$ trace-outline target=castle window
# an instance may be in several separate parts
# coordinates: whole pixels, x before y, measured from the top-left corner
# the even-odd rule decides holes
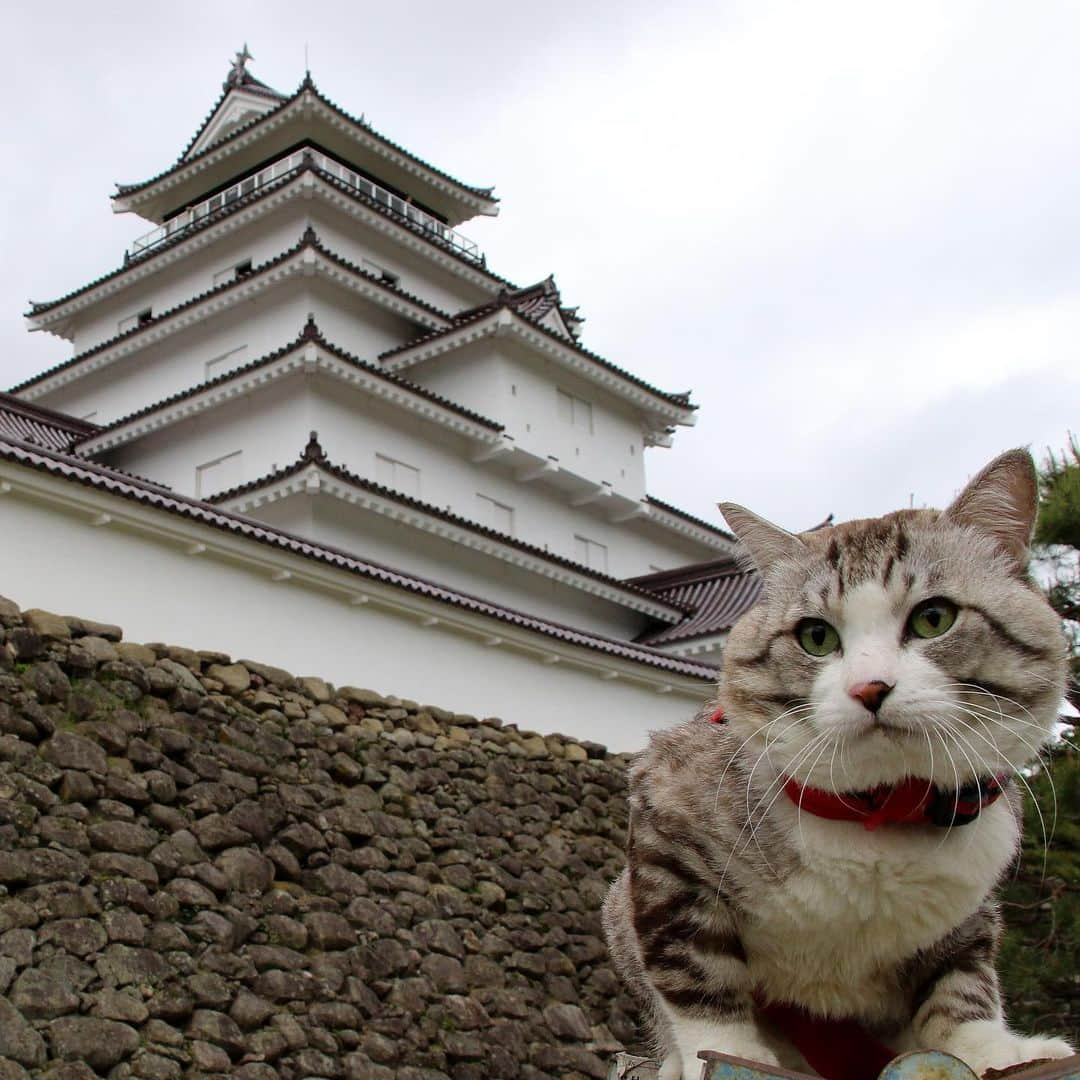
[[[247,350],[247,344],[236,347],[206,361],[204,375],[207,380],[214,378],[239,366],[245,358]]]
[[[398,275],[393,273],[374,261],[366,258],[361,259],[362,268],[371,275],[377,278],[383,283],[389,285],[397,285],[400,279]]]
[[[560,419],[574,427],[592,434],[593,430],[593,423],[592,404],[560,389],[557,393],[558,410]]]
[[[241,470],[241,451],[236,451],[208,461],[196,467],[196,498],[206,498],[239,485],[242,481]]]
[[[477,495],[478,519],[481,524],[508,535],[514,535],[514,511],[512,507],[489,497],[478,493]]]
[[[118,332],[124,333],[146,324],[152,320],[152,308],[149,307],[137,313],[120,320],[118,324]]]
[[[408,496],[418,497],[420,493],[420,470],[415,467],[381,454],[376,453],[375,457],[376,473],[376,482]]]
[[[577,560],[589,568],[605,572],[608,568],[608,549],[606,545],[582,536],[574,534],[575,552]]]
[[[252,272],[252,260],[248,258],[215,273],[212,280],[215,287],[227,284],[248,275]]]

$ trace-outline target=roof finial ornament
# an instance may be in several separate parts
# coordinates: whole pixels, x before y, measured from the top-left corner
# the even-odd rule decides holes
[[[301,454],[301,460],[312,463],[325,463],[328,459],[326,454],[319,441],[317,431],[310,431],[309,440]]]
[[[224,83],[226,89],[243,85],[247,75],[246,66],[247,62],[254,59],[245,41],[242,49],[236,53],[229,72]]]

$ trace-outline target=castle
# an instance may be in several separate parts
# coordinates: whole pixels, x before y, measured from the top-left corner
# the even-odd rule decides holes
[[[640,745],[646,731],[688,717],[708,693],[728,626],[757,598],[758,580],[735,565],[733,537],[647,493],[644,452],[671,444],[676,429],[697,419],[689,394],[654,387],[583,345],[581,313],[565,303],[553,278],[522,286],[499,276],[459,227],[499,208],[491,189],[463,183],[393,142],[322,95],[309,76],[288,96],[251,75],[246,47],[234,60],[219,98],[174,165],[144,182],[118,186],[112,209],[144,217],[153,228],[130,247],[119,267],[57,299],[32,303],[27,323],[71,342],[71,357],[14,387],[0,401],[0,501],[10,555],[3,591],[23,604],[97,614],[144,638],[217,644],[230,653],[303,664],[343,681],[381,684],[477,713],[499,713],[542,731],[565,730],[624,750]]]

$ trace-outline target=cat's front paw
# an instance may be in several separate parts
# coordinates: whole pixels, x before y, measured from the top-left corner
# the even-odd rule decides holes
[[[1023,1036],[1012,1033],[1001,1024],[993,1021],[974,1021],[960,1025],[940,1048],[966,1062],[977,1075],[981,1076],[989,1069],[1004,1069],[1017,1064],[1046,1059],[1058,1059],[1071,1056],[1075,1052],[1068,1042],[1059,1038],[1039,1036]]]

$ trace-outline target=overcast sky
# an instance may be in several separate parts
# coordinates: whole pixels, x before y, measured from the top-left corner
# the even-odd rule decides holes
[[[1080,119],[1080,6],[1072,3],[752,2],[413,2],[103,3],[59,2],[6,8],[6,40],[19,43],[0,68],[6,156],[0,214],[0,381],[5,387],[70,355],[67,341],[24,331],[26,300],[54,298],[119,264],[124,248],[148,223],[109,210],[114,183],[142,180],[172,164],[218,95],[232,55],[246,40],[255,76],[288,92],[303,78],[305,44],[319,89],[384,134],[468,183],[496,186],[502,214],[463,225],[498,272],[523,285],[554,272],[565,301],[586,315],[583,344],[667,390],[692,389],[701,408],[696,429],[680,429],[673,449],[649,452],[650,492],[718,522],[717,500],[740,501],[789,527],[881,513],[909,503],[942,505],[984,461],[1010,446],[1059,447],[1080,427]]]

